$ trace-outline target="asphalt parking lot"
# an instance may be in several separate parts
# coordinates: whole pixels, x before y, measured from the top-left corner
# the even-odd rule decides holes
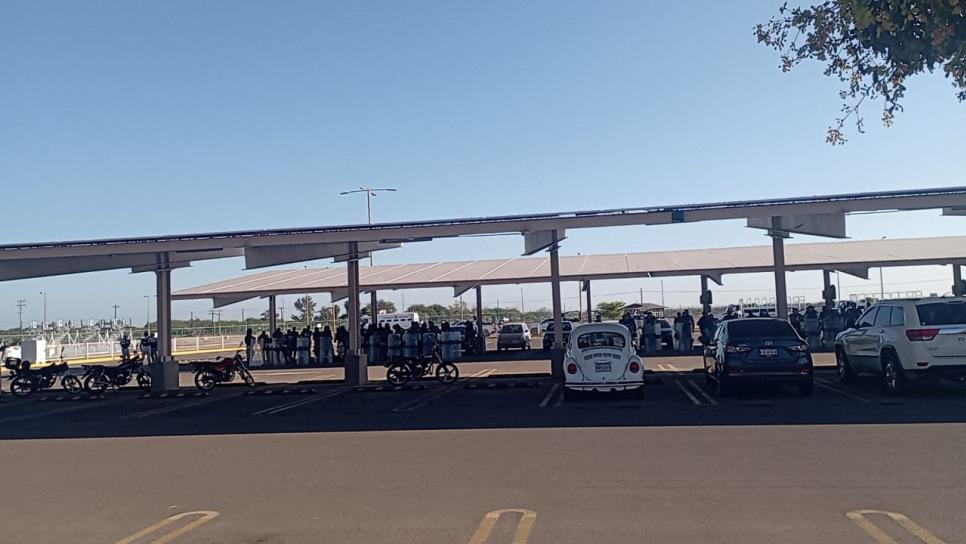
[[[841,387],[830,369],[819,370],[814,397],[804,399],[785,387],[751,388],[734,397],[719,398],[680,362],[656,363],[643,398],[597,395],[564,402],[559,385],[549,378],[529,375],[503,376],[467,368],[458,384],[419,383],[396,391],[376,383],[359,389],[322,381],[313,384],[271,383],[258,388],[224,387],[207,396],[143,398],[135,391],[116,392],[97,399],[5,399],[0,406],[0,434],[7,469],[4,480],[4,541],[93,543],[392,542],[857,542],[959,542],[965,530],[966,472],[960,460],[966,441],[966,385],[946,382],[896,399],[882,396],[872,381]]]

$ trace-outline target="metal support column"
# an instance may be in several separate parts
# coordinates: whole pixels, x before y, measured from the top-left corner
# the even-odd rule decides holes
[[[480,354],[484,353],[486,344],[485,337],[483,333],[483,316],[482,293],[482,286],[476,286],[475,290],[476,298],[476,321],[478,345],[477,349]]]
[[[179,388],[178,370],[177,362],[172,357],[171,322],[171,270],[167,253],[159,253],[157,257],[156,281],[157,315],[157,362],[151,364],[152,390],[156,392],[162,392],[175,390]]]
[[[584,285],[585,293],[587,309],[587,323],[593,322],[593,310],[591,292],[591,284],[590,280],[585,280]]]
[[[361,385],[366,383],[368,377],[367,360],[361,348],[360,323],[359,261],[358,256],[358,242],[349,242],[349,259],[347,263],[348,287],[348,312],[349,344],[344,363],[345,383],[349,385]]]
[[[561,308],[560,273],[559,267],[558,240],[558,236],[557,231],[552,231],[552,244],[550,247],[550,260],[552,303],[552,307],[554,323],[554,337],[551,352],[551,370],[552,376],[562,378],[563,376],[563,338]]]
[[[961,265],[959,264],[953,264],[953,285],[952,292],[954,296],[962,296],[966,295],[966,290],[963,285]]]
[[[269,336],[273,333],[277,327],[277,319],[276,298],[275,294],[268,297],[269,303],[269,307],[268,311],[269,315]]]
[[[700,275],[701,289],[701,294],[700,301],[702,305],[702,314],[707,315],[711,313],[711,302],[709,297],[708,280],[708,276],[704,275]]]
[[[784,247],[784,239],[789,235],[781,230],[782,225],[781,221],[781,217],[772,217],[772,230],[768,233],[772,237],[773,247],[773,261],[776,292],[776,314],[779,319],[787,319],[788,315],[787,302],[787,291],[785,270]]]
[[[375,325],[379,322],[377,321],[378,311],[378,295],[376,290],[371,291],[370,306],[370,310],[371,324]]]
[[[834,297],[832,292],[831,273],[829,270],[823,270],[823,292],[822,292],[825,308],[830,309],[834,307],[835,302]]]

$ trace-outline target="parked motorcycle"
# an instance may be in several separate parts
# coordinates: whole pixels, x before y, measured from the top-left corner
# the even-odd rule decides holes
[[[83,365],[84,373],[82,378],[84,390],[89,393],[100,394],[110,388],[122,387],[128,384],[134,379],[142,390],[151,391],[151,378],[148,369],[143,363],[143,356],[139,355],[134,358],[123,360],[117,366],[93,365]]]
[[[11,370],[11,378],[10,391],[14,396],[23,397],[35,392],[52,388],[59,379],[64,390],[71,393],[75,393],[81,391],[81,382],[79,378],[69,373],[69,368],[66,362],[54,364],[39,368],[33,368],[30,361],[13,358],[9,358],[4,361],[5,367]]]
[[[210,392],[217,384],[233,382],[236,372],[250,388],[255,386],[254,378],[245,365],[240,351],[230,358],[223,358],[217,361],[206,361],[194,363],[195,372],[194,377],[194,382],[197,388],[204,392]]]

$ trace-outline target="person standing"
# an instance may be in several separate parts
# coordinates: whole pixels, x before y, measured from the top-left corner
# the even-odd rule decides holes
[[[694,320],[688,309],[684,309],[681,315],[681,331],[680,346],[682,352],[688,352],[692,351],[693,347]]]
[[[122,360],[128,360],[130,357],[130,350],[131,340],[128,333],[123,333],[122,337],[120,340],[120,345],[122,357]]]
[[[320,335],[320,342],[321,344],[319,348],[320,356],[319,358],[320,364],[331,364],[333,361],[333,337],[332,332],[329,326],[325,326]]]
[[[253,332],[251,328],[247,328],[245,336],[243,341],[246,349],[246,363],[248,367],[252,366],[253,359],[255,346],[255,338]]]
[[[260,348],[261,352],[261,365],[269,365],[269,357],[271,346],[271,339],[265,330],[263,330],[258,337],[258,344]]]
[[[700,341],[706,346],[710,344],[715,332],[717,325],[717,321],[712,312],[707,312],[702,314],[698,321],[698,326],[700,334]]]
[[[138,348],[142,354],[143,358],[145,359],[145,363],[149,363],[153,362],[152,360],[150,346],[150,340],[149,333],[145,331],[139,342]]]

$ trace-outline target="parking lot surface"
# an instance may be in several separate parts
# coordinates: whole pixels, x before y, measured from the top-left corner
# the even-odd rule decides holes
[[[839,386],[831,369],[818,371],[814,397],[800,398],[791,387],[750,388],[733,397],[717,398],[699,374],[665,361],[649,374],[645,397],[592,395],[565,402],[558,382],[528,373],[506,377],[468,364],[456,385],[421,382],[396,390],[377,383],[358,388],[323,382],[312,384],[271,383],[256,388],[222,387],[209,396],[146,398],[133,390],[110,393],[101,398],[5,398],[0,407],[0,433],[7,469],[3,489],[6,516],[3,541],[141,544],[151,542],[203,543],[282,542],[533,542],[888,542],[959,542],[966,531],[966,473],[960,458],[966,444],[966,385],[946,382],[899,398],[883,397],[874,381]]]

